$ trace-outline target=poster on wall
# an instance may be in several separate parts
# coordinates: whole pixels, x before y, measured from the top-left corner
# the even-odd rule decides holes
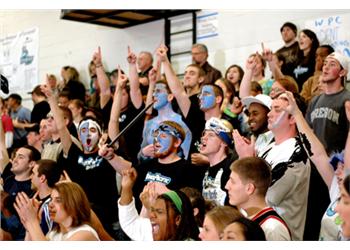
[[[201,40],[212,37],[217,36],[218,36],[218,12],[203,12],[197,16],[197,40]]]
[[[329,16],[307,20],[305,24],[306,28],[313,30],[317,35],[318,38],[321,45],[328,44],[332,46],[335,50],[349,57],[350,57],[350,15],[349,14],[345,15],[339,15]]]
[[[18,93],[23,97],[27,92],[32,90],[38,83],[38,60],[39,38],[39,29],[36,27],[21,31],[15,34],[11,34],[3,36],[0,36],[0,71],[8,80],[10,93]]]

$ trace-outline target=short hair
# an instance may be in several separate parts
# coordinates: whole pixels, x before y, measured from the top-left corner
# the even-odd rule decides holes
[[[216,206],[211,210],[207,212],[205,216],[210,218],[219,234],[221,234],[226,226],[230,224],[235,220],[243,216],[237,209],[231,206]]]
[[[299,88],[297,83],[292,77],[288,76],[284,76],[276,79],[274,80],[276,81],[282,85],[286,90],[287,91],[289,91],[293,93],[299,93]]]
[[[186,137],[186,135],[185,131],[182,126],[178,123],[174,121],[168,120],[161,122],[161,124],[165,124],[173,128],[180,134],[182,142],[183,141],[184,141]]]
[[[286,22],[281,26],[280,31],[281,33],[284,27],[289,27],[293,31],[296,36],[297,34],[297,27],[294,23],[288,22]]]
[[[323,48],[327,49],[329,55],[330,54],[334,52],[334,49],[331,45],[327,44],[323,44],[325,45],[320,45],[319,48]]]
[[[263,159],[258,157],[244,157],[246,158],[241,158],[235,161],[231,164],[230,169],[238,175],[242,182],[246,182],[248,181],[253,183],[256,188],[258,195],[265,196],[269,187],[271,183],[272,178],[271,169],[270,165]]]
[[[37,161],[41,159],[41,153],[34,147],[29,145],[25,145],[19,148],[24,148],[30,150],[29,159],[29,161]]]
[[[73,104],[75,107],[83,109],[82,110],[82,116],[86,115],[85,114],[85,105],[83,101],[79,99],[74,99],[70,101],[70,104]]]
[[[70,92],[68,90],[64,90],[60,92],[59,91],[58,97],[66,97],[69,101],[70,99]]]
[[[42,159],[36,162],[38,165],[38,176],[40,176],[44,175],[47,181],[47,185],[51,188],[53,188],[56,182],[57,183],[58,182],[61,176],[62,172],[62,168],[58,166],[57,162],[52,160],[46,159]]]
[[[8,99],[11,98],[15,100],[18,104],[21,104],[22,100],[21,96],[19,94],[15,93],[11,94],[9,97],[8,95]]]
[[[35,95],[40,96],[47,97],[45,95],[41,90],[41,86],[39,85],[37,85],[33,90],[31,93],[32,94],[37,94]]]
[[[201,43],[195,43],[197,44],[193,44],[192,47],[193,48],[198,48],[203,52],[208,53],[208,51],[207,46]]]
[[[263,91],[262,86],[256,81],[251,81],[251,84],[250,91],[254,91],[258,93],[261,93],[262,95]]]
[[[72,219],[71,227],[75,227],[79,226],[83,224],[90,224],[91,207],[87,197],[80,185],[74,182],[59,182],[55,184],[53,189],[57,191],[62,199],[63,208]],[[57,231],[60,231],[60,229],[57,225]]]
[[[195,64],[190,64],[186,66],[186,68],[191,67],[197,68],[198,69],[199,77],[203,77],[207,74],[205,72],[199,65]]]
[[[71,110],[69,108],[60,106],[59,108],[61,111],[65,119],[66,117],[69,121],[69,126],[73,121],[73,119]]]
[[[220,96],[222,99],[220,104],[220,106],[223,101],[224,97],[224,96],[222,88],[214,84],[208,83],[204,84],[203,84],[201,88],[201,89],[205,86],[211,86],[213,89],[215,96],[216,97]]]
[[[147,55],[149,58],[152,64],[153,62],[153,57],[152,53],[151,53],[147,51],[142,51],[141,50],[140,55],[141,53]]]

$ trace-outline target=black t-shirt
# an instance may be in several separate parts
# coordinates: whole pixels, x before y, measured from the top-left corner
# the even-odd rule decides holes
[[[31,113],[31,123],[35,123],[40,124],[40,122],[41,120],[46,118],[47,115],[50,111],[51,110],[49,104],[44,100],[34,105],[33,109]]]
[[[17,195],[19,192],[23,192],[27,194],[30,198],[33,194],[33,190],[31,188],[31,179],[23,181],[18,181],[15,179],[15,175],[11,175],[4,179],[4,185],[3,187],[5,192],[6,192],[10,195],[10,199],[11,203],[9,204],[13,204]]]
[[[70,80],[65,86],[62,91],[66,91],[69,92],[69,99],[71,100],[75,99],[79,99],[85,103],[85,96],[86,90],[84,84],[78,81]]]
[[[296,42],[291,45],[292,46],[286,47],[285,46],[279,49],[276,53],[284,57],[285,59],[285,63],[282,65],[281,70],[284,75],[288,75],[294,77],[294,75],[293,71],[295,67],[297,64],[299,56],[299,46],[298,41],[294,41]]]
[[[143,190],[144,186],[149,182],[157,182],[164,183],[169,189],[174,190],[178,190],[183,187],[191,186],[190,172],[191,166],[186,160],[182,159],[172,163],[166,164],[159,163],[157,159],[152,159],[141,164],[136,167],[137,173],[138,174],[136,182],[134,186],[134,195],[138,209],[142,208],[141,207],[141,203],[138,197]]]
[[[68,153],[68,157],[64,158],[62,152],[58,160],[58,164],[65,170],[66,170],[71,179],[82,187],[86,194],[90,202],[94,211],[103,223],[110,219],[115,219],[117,215],[116,207],[117,203],[118,195],[116,179],[116,172],[112,166],[106,160],[99,156],[97,152],[92,154],[84,154],[73,142]],[[114,221],[108,221],[111,223]]]
[[[203,186],[202,193],[204,198],[208,200],[214,201],[220,205],[228,205],[228,192],[225,188],[226,184],[229,179],[231,173],[230,166],[233,161],[232,157],[228,156],[223,160],[219,163],[215,165],[208,168],[203,179]]]
[[[187,117],[182,118],[192,132],[192,140],[191,144],[190,153],[197,153],[198,151],[196,146],[195,145],[196,142],[200,142],[200,139],[202,135],[202,133],[205,127],[205,118],[204,113],[201,109],[200,111],[199,101],[197,95],[192,95],[190,98],[191,104]]]
[[[145,117],[144,113],[125,133],[120,140],[119,144],[121,156],[130,160],[133,164],[137,164],[137,155],[140,150],[142,139],[142,135]],[[130,102],[126,110],[120,113],[119,122],[119,128],[120,132],[140,113],[145,106],[143,102],[139,109],[136,109]],[[103,116],[106,117],[108,116],[108,122],[104,124],[107,126],[109,121],[109,119],[112,105],[113,101],[111,99],[103,109]],[[112,140],[115,138],[109,138]]]

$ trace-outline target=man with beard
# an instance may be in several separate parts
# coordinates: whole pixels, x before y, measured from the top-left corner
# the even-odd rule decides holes
[[[140,197],[139,196],[147,182],[155,182],[163,184],[169,189],[173,190],[177,190],[183,187],[190,185],[190,180],[188,176],[190,166],[187,161],[180,157],[178,153],[185,137],[185,132],[181,125],[173,121],[166,120],[160,123],[153,133],[152,132],[154,152],[154,159],[142,163],[135,167],[138,176],[134,187],[134,197]],[[136,206],[140,211],[141,207],[141,201],[137,198],[136,199]],[[115,157],[107,155],[106,157]],[[116,168],[117,168],[117,165],[112,165]]]
[[[156,149],[154,147],[153,141],[154,137],[153,134],[159,126],[161,122],[168,120],[173,121],[177,123],[181,126],[184,131],[185,135],[182,139],[181,150],[178,151],[179,157],[183,157],[184,159],[188,159],[189,152],[192,139],[192,134],[188,127],[182,119],[181,115],[178,114],[173,110],[171,102],[174,97],[171,93],[168,86],[166,82],[159,81],[155,83],[154,88],[151,81],[149,91],[153,91],[153,102],[154,100],[153,108],[158,111],[158,115],[151,119],[146,122],[143,131],[143,140],[141,144],[141,149],[138,155],[139,160],[143,161],[145,160],[149,160],[155,157],[154,153]]]
[[[268,119],[267,115],[271,108],[272,99],[268,96],[263,94],[259,94],[255,96],[249,96],[242,99],[243,105],[247,108],[248,114],[248,123],[252,134],[255,140],[255,151],[257,154],[267,146],[273,139],[273,134],[268,128]]]

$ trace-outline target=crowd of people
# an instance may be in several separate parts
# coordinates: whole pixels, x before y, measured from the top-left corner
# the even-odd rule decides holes
[[[98,47],[89,64],[90,83],[85,85],[80,80],[78,71],[72,66],[61,67],[61,82],[52,74],[47,74],[45,82],[34,87],[30,93],[34,104],[32,111],[22,105],[22,96],[10,92],[7,98],[0,98],[0,104],[1,240],[67,240],[90,241],[106,240],[161,241],[210,241],[228,240],[267,241],[350,240],[350,93],[346,88],[346,77],[349,72],[350,59],[326,44],[320,44],[315,33],[308,29],[298,30],[295,24],[286,21],[280,30],[284,45],[274,52],[262,44],[262,51],[248,55],[245,66],[235,64],[228,67],[224,75],[208,62],[209,52],[205,44],[192,44],[192,62],[185,68],[185,72],[175,72],[168,56],[168,48],[161,44],[153,54],[144,50],[137,55],[128,46],[127,55],[128,69],[116,69],[108,73],[103,64],[102,49]],[[264,77],[267,70],[271,70],[271,78]],[[178,73],[184,73],[183,79],[178,78]]]

